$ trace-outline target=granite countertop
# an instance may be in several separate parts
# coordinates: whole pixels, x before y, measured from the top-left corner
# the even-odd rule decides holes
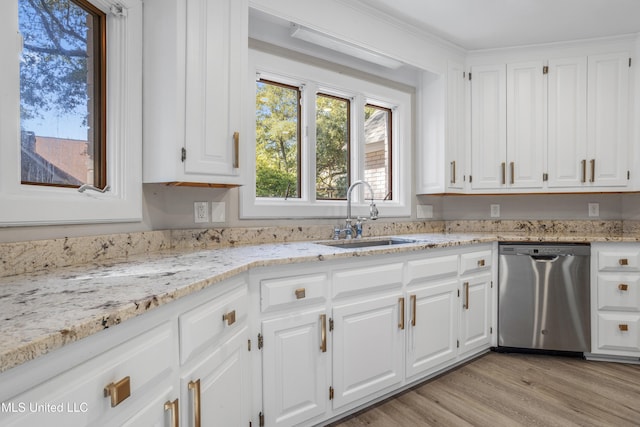
[[[179,251],[164,251],[135,256],[126,260],[95,263],[0,278],[0,311],[3,315],[0,330],[0,373],[68,344],[139,315],[153,308],[185,296],[255,267],[307,262],[318,262],[351,257],[406,252],[433,248],[501,241],[561,241],[568,242],[621,241],[628,239],[603,236],[541,236],[517,234],[456,234],[435,233],[402,235],[397,237],[413,239],[415,243],[390,246],[353,249],[338,248],[310,242],[264,244],[201,250]]]

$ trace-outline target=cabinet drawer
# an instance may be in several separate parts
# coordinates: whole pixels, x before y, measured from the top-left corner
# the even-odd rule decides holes
[[[411,261],[408,262],[408,275],[407,280],[411,282],[422,279],[431,279],[456,275],[458,270],[458,255],[445,256]]]
[[[214,345],[223,335],[234,330],[240,325],[246,322],[248,311],[248,286],[244,283],[242,286],[228,293],[222,295],[185,313],[179,317],[180,345],[180,360],[181,364],[188,362],[193,356],[202,351],[208,346]]]
[[[624,275],[626,274],[598,274],[597,299],[597,304],[598,310],[612,310],[635,311],[640,311],[640,275],[634,274]]]
[[[263,312],[271,310],[281,309],[285,307],[289,304],[301,305],[311,303],[320,303],[325,302],[327,297],[328,279],[327,274],[314,274],[310,275],[296,276],[283,278],[267,279],[261,281],[261,308]]]
[[[339,297],[361,291],[369,291],[394,288],[402,285],[403,262],[379,265],[373,265],[366,267],[335,271],[333,277],[333,297]]]
[[[171,323],[167,322],[112,349],[16,397],[12,401],[16,408],[25,407],[24,413],[14,414],[5,420],[2,413],[0,417],[2,425],[21,426],[52,425],[79,426],[98,425],[113,417],[119,416],[135,407],[159,381],[168,376],[174,363],[175,347],[176,341]],[[105,387],[122,381],[124,385],[119,389],[122,400],[116,399],[116,405],[112,406],[111,396],[105,394]],[[125,392],[128,383],[129,395]],[[38,404],[47,406],[38,408]]]
[[[600,250],[598,253],[598,267],[599,271],[640,271],[640,248],[623,248],[625,249],[607,250]]]
[[[480,251],[469,253],[462,254],[461,257],[460,274],[465,274],[478,271],[487,270],[491,268],[492,264],[492,250],[486,250],[484,251]]]
[[[640,352],[640,314],[622,314],[598,313],[598,350],[609,351],[623,351]]]

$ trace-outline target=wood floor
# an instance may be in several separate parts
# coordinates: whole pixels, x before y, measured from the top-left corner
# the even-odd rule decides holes
[[[336,427],[451,426],[614,426],[640,426],[640,365],[585,361],[581,359],[539,355],[489,353],[457,369],[411,389],[395,397],[332,425]]]

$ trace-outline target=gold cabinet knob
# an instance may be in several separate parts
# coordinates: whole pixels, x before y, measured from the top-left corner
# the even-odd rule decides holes
[[[628,284],[619,284],[618,286],[618,290],[623,291],[628,291]]]
[[[304,288],[299,288],[295,290],[295,293],[296,299],[302,299],[306,297],[306,289]]]
[[[123,401],[130,396],[130,377],[128,376],[123,378],[117,382],[113,382],[107,385],[104,389],[104,397],[111,397],[111,407],[115,407]]]
[[[484,267],[485,265],[485,260],[483,259],[477,261],[477,266],[480,267]]]
[[[619,324],[619,330],[622,331],[628,331],[628,325],[626,324]]]
[[[628,259],[624,258],[620,258],[622,259],[619,259],[619,265],[622,266],[627,266],[628,264]]]
[[[223,314],[222,318],[223,322],[226,321],[228,326],[230,326],[234,324],[236,320],[236,312],[234,309],[233,311]]]

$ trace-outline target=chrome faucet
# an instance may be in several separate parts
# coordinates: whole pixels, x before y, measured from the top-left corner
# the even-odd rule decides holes
[[[347,215],[345,227],[345,239],[352,239],[353,229],[351,213],[351,194],[354,188],[359,185],[364,185],[368,188],[371,195],[370,214],[368,219],[375,220],[378,218],[378,210],[374,202],[374,193],[372,188],[369,183],[363,180],[358,180],[350,185],[347,191]],[[359,222],[368,218],[357,217],[358,222]],[[355,237],[358,238],[362,236],[359,231]]]

